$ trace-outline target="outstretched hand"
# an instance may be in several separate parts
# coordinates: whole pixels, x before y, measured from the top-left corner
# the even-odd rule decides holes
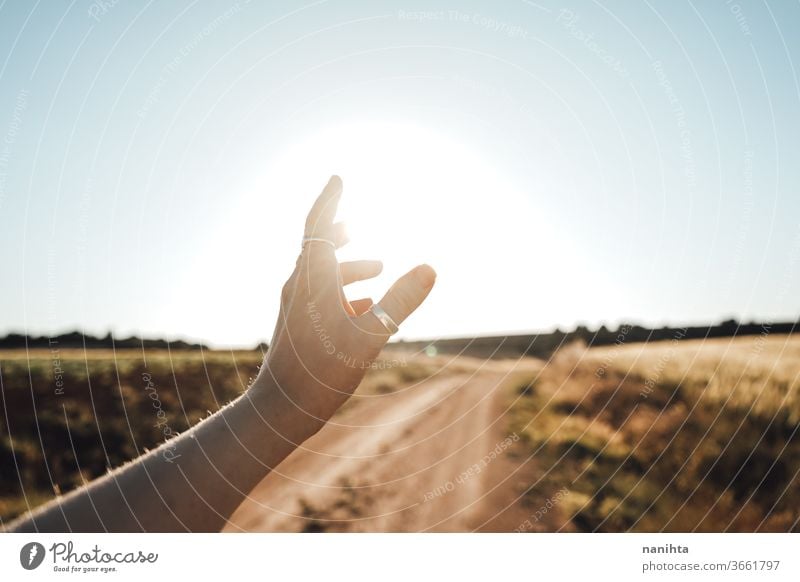
[[[312,207],[306,222],[303,248],[294,270],[282,290],[279,316],[261,375],[270,375],[272,385],[306,415],[314,430],[318,430],[349,397],[361,381],[366,370],[390,337],[389,327],[378,318],[382,311],[399,326],[426,298],[437,276],[429,265],[420,265],[396,281],[373,311],[372,299],[362,299],[350,302],[345,297],[343,287],[353,282],[373,278],[381,272],[382,264],[378,261],[358,261],[339,263],[334,250],[346,244],[347,239],[343,224],[333,222],[342,191],[342,181],[333,175]]]
[[[342,187],[340,178],[333,176],[308,215],[302,253],[282,292],[279,316],[271,345],[259,376],[245,394],[184,433],[126,465],[15,521],[9,528],[20,532],[47,531],[219,531],[250,490],[307,438],[320,428],[355,390],[370,364],[386,343],[395,324],[401,324],[427,296],[435,280],[435,272],[424,264],[399,279],[381,300],[377,311],[370,300],[346,301],[342,286],[376,276],[383,266],[375,260],[338,264],[334,250],[347,242],[342,226],[333,223]]]

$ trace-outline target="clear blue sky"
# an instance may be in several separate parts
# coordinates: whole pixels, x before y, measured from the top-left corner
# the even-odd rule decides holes
[[[280,286],[294,262],[304,209],[331,172],[340,172],[358,204],[351,212],[356,223],[387,215],[401,222],[378,225],[388,240],[366,242],[362,249],[387,251],[387,274],[370,293],[411,262],[431,261],[441,276],[428,304],[403,328],[404,338],[519,331],[630,321],[655,324],[744,319],[795,319],[800,313],[800,91],[798,80],[800,4],[796,2],[506,2],[502,6],[474,2],[97,2],[5,1],[0,4],[0,246],[2,259],[0,330],[45,334],[72,329],[198,339],[217,345],[246,345],[270,337]]]

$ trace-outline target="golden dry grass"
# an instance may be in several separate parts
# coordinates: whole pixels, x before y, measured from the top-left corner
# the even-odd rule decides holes
[[[565,348],[522,390],[527,394],[515,403],[512,423],[538,453],[544,474],[540,482],[532,484],[531,495],[537,499],[564,485],[575,493],[562,508],[565,529],[612,531],[780,531],[797,530],[800,517],[798,486],[800,466],[799,407],[800,338],[785,336],[759,337],[645,344],[588,349],[576,345]]]
[[[790,422],[800,423],[800,336],[773,335],[740,338],[663,342],[615,347],[594,348],[586,352],[586,360],[599,366],[610,359],[613,370],[662,383],[678,384],[695,391],[698,397],[733,408],[746,410],[755,415],[770,417],[777,412],[786,413]]]

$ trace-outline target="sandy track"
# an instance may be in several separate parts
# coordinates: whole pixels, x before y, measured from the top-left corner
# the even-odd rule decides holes
[[[394,393],[364,398],[354,408],[337,417],[265,479],[233,516],[227,531],[464,531],[482,530],[511,531],[531,513],[518,499],[536,468],[522,456],[518,443],[504,449],[498,457],[470,475],[462,476],[509,436],[504,410],[510,374],[534,363],[511,362],[507,364],[493,362],[474,371],[439,374]]]

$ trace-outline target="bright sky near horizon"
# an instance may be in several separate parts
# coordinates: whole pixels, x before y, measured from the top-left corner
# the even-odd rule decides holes
[[[378,280],[355,288],[350,297],[379,296],[396,275],[423,261],[440,273],[431,299],[403,327],[398,337],[413,338],[528,331],[628,321],[655,325],[739,319],[795,319],[800,313],[800,88],[798,77],[800,4],[780,2],[512,2],[496,5],[474,2],[114,2],[37,3],[10,0],[0,4],[0,240],[2,267],[0,334],[10,331],[45,334],[69,330],[201,340],[217,346],[249,345],[270,338],[281,285],[293,267],[306,210],[332,172],[343,176],[345,190],[340,216],[349,222],[353,242],[340,256],[383,259],[387,270]]]

